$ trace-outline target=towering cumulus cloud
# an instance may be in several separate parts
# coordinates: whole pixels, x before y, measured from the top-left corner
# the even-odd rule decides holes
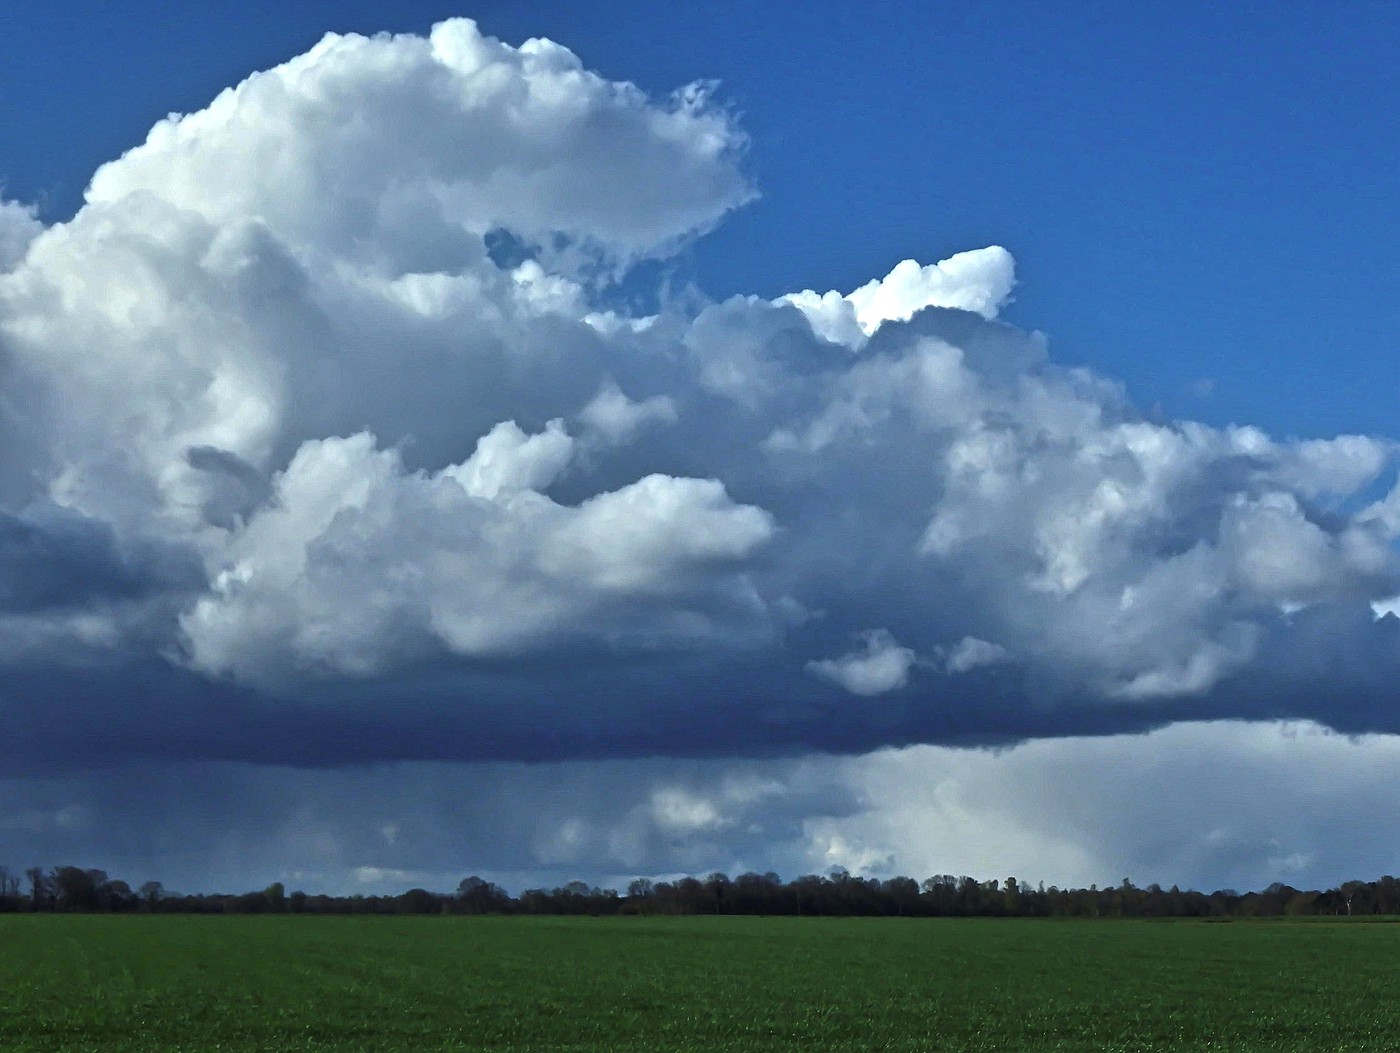
[[[1400,589],[1393,443],[1360,436],[1302,442],[1145,416],[1112,381],[1050,361],[1043,338],[997,320],[1015,285],[1011,254],[991,246],[927,265],[908,260],[856,290],[739,298],[640,317],[603,307],[609,287],[639,261],[671,254],[753,197],[735,121],[697,85],[660,100],[588,72],[568,49],[539,39],[511,48],[457,19],[420,36],[328,36],[308,53],[224,92],[203,111],[159,122],[144,143],[97,171],[76,217],[45,228],[21,205],[0,203],[0,705],[7,715],[8,767],[59,771],[138,757],[325,765],[364,760],[561,760],[651,754],[759,755],[1136,730],[1182,717],[1293,716],[1356,731],[1400,728],[1400,621],[1386,614]],[[710,814],[658,805],[673,824]]]

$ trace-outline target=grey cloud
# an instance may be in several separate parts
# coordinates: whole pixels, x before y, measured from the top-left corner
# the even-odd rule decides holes
[[[210,446],[195,446],[186,451],[186,459],[190,466],[207,474],[217,481],[213,486],[201,511],[205,520],[215,526],[227,529],[234,528],[267,500],[271,492],[271,483],[262,472],[235,454]]]
[[[202,570],[191,552],[139,539],[123,543],[107,522],[86,517],[61,507],[40,505],[19,516],[0,511],[0,614],[34,614],[48,611],[77,610],[101,602],[137,600],[149,595],[198,589],[203,579]]]
[[[439,887],[451,887],[469,872],[517,875],[518,883],[598,876],[615,868],[654,873],[670,865],[706,866],[713,858],[760,857],[768,840],[800,838],[803,808],[837,816],[850,814],[855,805],[842,787],[774,763],[733,771],[712,762],[628,762],[606,764],[575,762],[544,766],[415,764],[318,770],[222,763],[114,766],[80,776],[0,779],[0,808],[13,819],[4,827],[20,866],[23,859],[80,858],[136,878],[158,877],[172,887],[209,888],[282,880],[312,888],[360,891],[365,871],[381,871],[391,889],[398,873],[437,875]],[[780,801],[781,813],[759,824],[761,808]]]
[[[1159,882],[1199,888],[1260,888],[1276,880],[1320,888],[1393,870],[1391,819],[1400,737],[1344,737],[1308,723],[1185,723],[1147,735],[1045,740],[994,752],[923,746],[845,757],[460,765],[424,763],[314,770],[233,763],[119,764],[81,775],[0,778],[0,811],[12,867],[72,858],[138,881],[154,877],[185,891],[260,887],[276,879],[307,890],[397,892],[414,883],[449,891],[467,873],[483,874],[516,888],[583,880],[623,882],[630,876],[775,870],[789,877],[838,867],[871,876],[965,874],[1073,885]]]

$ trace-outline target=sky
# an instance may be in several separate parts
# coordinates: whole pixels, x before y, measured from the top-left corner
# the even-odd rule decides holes
[[[125,6],[62,2],[0,16],[9,54],[0,93],[0,864],[95,866],[189,891],[267,885],[368,892],[450,887],[471,872],[520,887],[718,870],[1007,877],[1061,884],[1326,885],[1397,870],[1391,823],[1400,737],[1400,500],[1390,367],[1397,336],[1395,216],[1398,21],[1380,5],[1158,6],[987,4],[966,10],[812,5],[802,15],[728,5],[409,4]]]

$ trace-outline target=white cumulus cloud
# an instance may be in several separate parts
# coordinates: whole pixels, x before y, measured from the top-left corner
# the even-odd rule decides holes
[[[753,192],[732,162],[744,143],[728,115],[712,106],[703,87],[691,84],[658,104],[630,84],[608,81],[587,70],[570,50],[547,39],[533,39],[516,48],[484,34],[467,18],[435,25],[430,35],[328,35],[309,52],[222,93],[205,110],[160,121],[142,144],[97,172],[86,195],[91,205],[113,205],[143,193],[218,226],[256,220],[296,247],[324,259],[347,258],[392,275],[421,271],[434,256],[462,254],[474,240],[499,227],[541,246],[557,234],[626,259],[664,250],[750,198]]]
[[[470,658],[537,649],[562,636],[645,643],[673,640],[702,644],[729,607],[743,613],[752,601],[736,568],[772,535],[772,519],[760,509],[733,503],[718,482],[655,475],[568,507],[540,493],[567,464],[572,442],[557,421],[533,437],[507,421],[482,438],[470,459],[436,473],[406,473],[396,452],[377,449],[368,435],[306,443],[274,482],[272,504],[255,514],[225,555],[211,591],[180,622],[194,665],[211,672],[232,672],[256,680],[301,668],[319,674],[366,675],[435,647]]]
[[[920,310],[932,306],[972,311],[993,319],[1009,297],[1014,284],[1014,260],[1009,252],[998,245],[957,254],[940,262],[923,266],[910,258],[899,263],[882,279],[874,279],[845,296],[833,290],[820,295],[808,289],[779,299],[800,308],[818,334],[834,342],[859,346],[886,321],[907,321]]]
[[[161,120],[143,143],[99,169],[73,219],[45,227],[22,205],[0,206],[0,557],[0,697],[38,749],[58,749],[58,727],[103,727],[116,696],[138,700],[112,716],[172,750],[223,755],[233,730],[188,721],[191,705],[291,721],[276,734],[307,763],[493,748],[531,760],[574,753],[765,752],[811,746],[840,751],[947,737],[1055,735],[1065,728],[1145,726],[1186,701],[1212,717],[1289,712],[1359,729],[1396,726],[1400,656],[1394,621],[1373,616],[1400,592],[1400,489],[1386,494],[1398,447],[1382,437],[1280,440],[1253,429],[1154,419],[1109,378],[1056,364],[1046,339],[997,318],[1015,287],[1015,260],[996,245],[925,264],[909,259],[854,291],[672,300],[642,315],[610,284],[641,259],[674,252],[753,196],[736,119],[699,86],[658,97],[590,72],[570,50],[543,39],[512,46],[455,19],[422,36],[329,36],[305,54],[229,88],[202,110]],[[382,723],[333,740],[306,732],[329,711]],[[821,680],[890,705],[841,707]]]

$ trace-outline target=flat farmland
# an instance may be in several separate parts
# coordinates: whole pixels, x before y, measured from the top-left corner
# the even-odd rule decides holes
[[[1393,1050],[1400,1044],[1400,925],[1330,921],[1233,923],[952,919],[162,916],[0,915],[0,1048],[7,1051],[612,1050]]]

